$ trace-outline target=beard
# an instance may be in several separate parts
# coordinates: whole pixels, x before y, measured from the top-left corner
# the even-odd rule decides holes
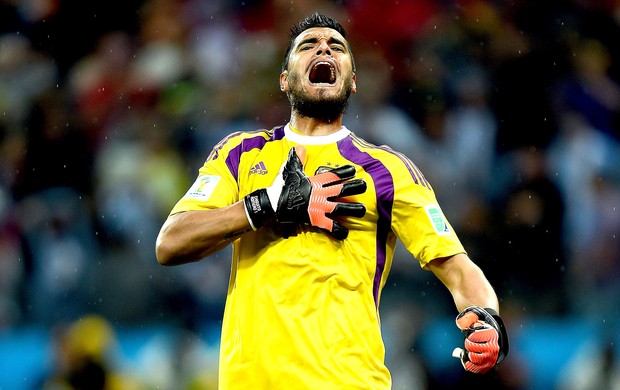
[[[324,91],[319,91],[319,97],[309,96],[300,89],[301,84],[299,76],[291,73],[289,76],[289,84],[291,87],[287,94],[292,110],[305,117],[314,118],[330,122],[336,119],[345,113],[348,103],[352,88],[352,82],[350,79],[346,82],[343,90],[338,95],[326,97]]]

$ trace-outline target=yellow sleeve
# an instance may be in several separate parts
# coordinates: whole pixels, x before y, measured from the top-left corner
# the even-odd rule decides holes
[[[239,201],[239,187],[237,182],[226,163],[226,159],[232,147],[241,141],[233,139],[229,139],[224,143],[218,144],[207,160],[199,170],[197,178],[182,198],[176,204],[170,213],[173,214],[185,211],[207,209],[221,208]]]
[[[400,164],[401,172],[394,172],[395,188],[395,195],[392,213],[393,217],[393,229],[406,248],[419,262],[424,269],[431,260],[439,258],[466,252],[437,201],[434,191],[417,167],[411,163],[410,167]]]

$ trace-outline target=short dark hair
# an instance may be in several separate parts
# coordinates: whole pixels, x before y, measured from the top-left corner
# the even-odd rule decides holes
[[[342,25],[332,17],[317,12],[307,17],[299,23],[291,28],[289,34],[289,42],[285,52],[284,59],[282,65],[282,71],[287,70],[289,61],[289,56],[293,47],[293,43],[300,34],[306,30],[317,27],[324,27],[334,29],[346,39],[347,37],[346,31]],[[346,44],[352,59],[353,65],[353,70],[355,70],[355,64],[350,46],[347,40]]]

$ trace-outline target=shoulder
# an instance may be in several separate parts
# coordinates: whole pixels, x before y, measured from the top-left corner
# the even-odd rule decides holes
[[[365,155],[368,161],[375,161],[380,163],[388,169],[397,173],[409,171],[420,172],[416,165],[409,156],[388,145],[378,145],[371,143],[356,135],[352,134],[350,138],[353,147],[359,155]]]
[[[375,145],[355,135],[350,135],[350,145],[343,147],[351,150],[346,153],[348,159],[363,168],[373,179],[378,184],[385,188],[390,192],[397,187],[400,189],[412,187],[430,189],[430,184],[416,164],[406,155],[386,145]]]
[[[232,133],[220,140],[213,148],[206,161],[208,161],[217,159],[223,155],[228,157],[231,153],[237,156],[237,157],[244,153],[253,149],[260,149],[268,142],[282,139],[284,133],[282,125],[271,129],[262,129],[250,131],[240,131]]]

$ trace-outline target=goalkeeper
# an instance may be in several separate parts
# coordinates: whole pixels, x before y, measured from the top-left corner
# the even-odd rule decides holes
[[[463,349],[454,350],[466,370],[484,374],[504,358],[509,347],[495,292],[479,268],[469,258],[438,204],[432,187],[411,160],[388,147],[369,144],[341,124],[350,94],[356,92],[355,62],[343,27],[329,16],[313,14],[292,28],[279,79],[280,88],[288,97],[292,109],[289,123],[272,129],[231,134],[214,147],[198,174],[195,182],[173,208],[158,237],[156,247],[157,260],[163,265],[176,265],[200,260],[232,243],[233,247],[232,268],[222,326],[219,366],[219,389],[390,389],[392,380],[384,361],[385,350],[380,331],[379,301],[391,267],[397,238],[410,251],[423,269],[432,271],[451,292],[458,310],[457,325],[465,334]]]

